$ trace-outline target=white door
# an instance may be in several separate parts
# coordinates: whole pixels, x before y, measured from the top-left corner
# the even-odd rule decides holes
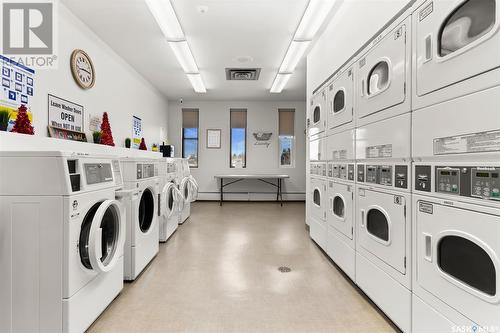
[[[315,178],[311,178],[311,194],[310,198],[311,202],[310,201],[311,213],[312,217],[319,221],[326,221],[326,191],[327,193],[326,184],[326,180],[319,179]]]
[[[169,181],[164,187],[161,194],[161,205],[160,203],[161,211],[161,215],[168,219],[175,213],[179,211],[179,203],[182,199],[182,195],[175,184]]]
[[[124,209],[120,203],[114,200],[105,200],[105,201],[94,205],[85,216],[81,228],[78,246],[82,264],[87,268],[100,273],[107,272],[113,269],[119,257],[122,255],[125,238],[125,230],[126,226]]]
[[[155,215],[157,214],[156,209],[156,200],[152,188],[147,187],[139,194],[140,198],[139,199],[137,213],[137,226],[139,231],[143,234],[148,234],[152,228],[153,223]]]
[[[453,308],[478,324],[487,327],[500,326],[500,264],[499,260],[500,252],[500,211],[492,212],[481,212],[479,206],[466,205],[452,207],[425,201],[417,201],[416,213],[416,241],[417,283],[422,287]]]
[[[499,32],[500,10],[500,0],[448,0],[446,1],[431,1],[427,2],[419,8],[414,17],[414,28],[416,32],[416,81],[417,95],[422,96],[491,70],[500,66],[500,36]]]
[[[328,126],[331,130],[342,125],[352,123],[353,119],[353,104],[354,80],[353,69],[349,68],[330,85],[328,91]]]
[[[364,249],[403,274],[406,273],[405,261],[406,253],[406,230],[407,226],[406,213],[406,203],[404,197],[392,194],[362,189],[358,189],[358,242]]]
[[[333,227],[350,239],[354,238],[353,237],[353,185],[340,184],[331,182],[328,190],[329,204],[328,222],[329,226]]]
[[[309,124],[309,136],[314,136],[324,132],[326,127],[326,111],[327,107],[326,94],[326,90],[325,88],[312,97],[310,109],[310,114],[308,118]]]
[[[407,26],[406,23],[397,27],[376,44],[358,63],[359,67],[358,75],[359,83],[358,117],[363,118],[389,108],[400,104],[404,102],[406,97],[406,76],[408,64],[406,51],[407,47],[406,34]]]

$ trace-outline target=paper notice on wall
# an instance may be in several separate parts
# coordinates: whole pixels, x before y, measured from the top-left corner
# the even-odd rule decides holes
[[[385,144],[387,145],[383,145],[371,146],[366,148],[366,158],[391,158],[392,156],[392,144]]]
[[[142,122],[141,118],[134,116],[133,117],[133,132],[132,143],[132,147],[137,149],[139,148],[142,136]]]
[[[434,155],[460,154],[463,153],[476,153],[496,151],[500,151],[500,130],[496,130],[494,131],[490,131],[456,136],[434,139]]]
[[[100,131],[101,122],[101,118],[98,116],[89,115],[89,129],[91,132]]]
[[[82,133],[84,130],[83,124],[84,110],[83,106],[72,102],[49,94],[48,97],[48,107],[49,119],[48,124],[49,126]]]
[[[347,150],[336,150],[338,151],[333,151],[333,159],[336,160],[343,160],[347,159]]]

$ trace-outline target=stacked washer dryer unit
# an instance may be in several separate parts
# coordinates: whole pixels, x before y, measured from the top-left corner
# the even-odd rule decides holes
[[[393,321],[402,330],[408,333],[411,329],[411,191],[409,180],[411,168],[411,44],[409,39],[411,27],[411,9],[408,9],[393,22],[362,51],[358,59],[356,73],[358,86],[357,101],[356,157],[357,163],[356,206],[356,282],[360,287]]]
[[[354,97],[355,89],[354,76],[355,61],[350,61],[333,75],[332,81],[328,86],[327,98],[328,102],[328,136],[327,140],[328,180],[327,200],[328,202],[327,219],[328,230],[327,235],[327,254],[351,279],[355,281],[355,233],[354,226],[355,202],[354,197],[355,173],[355,136]]]
[[[413,332],[497,332],[500,328],[500,114],[498,107],[500,102],[500,2],[493,0],[470,0],[466,1],[419,1],[413,16],[413,46],[415,55],[413,61],[413,154],[414,158],[413,265]]]
[[[0,332],[84,332],[123,289],[123,248],[125,236],[125,212],[123,207],[115,198],[115,191],[123,185],[118,158],[88,154],[42,151],[26,152],[0,152],[0,169],[3,175],[22,175],[23,181],[19,181],[17,177],[3,177],[0,183],[0,262]]]
[[[150,157],[140,156],[140,151],[131,156],[122,158],[121,162],[123,171],[124,186],[125,190],[135,191],[128,195],[124,196],[120,199],[125,204],[127,215],[127,232],[124,253],[124,280],[135,280],[144,269],[149,262],[155,257],[159,250],[158,235],[159,235],[158,218],[158,202],[160,179],[158,176],[158,166],[159,160]]]
[[[326,252],[327,234],[326,216],[327,196],[327,188],[326,139],[327,107],[327,99],[326,90],[325,88],[312,97],[308,116],[309,150],[310,169],[309,174],[309,191],[306,204],[308,205],[310,237]]]
[[[184,198],[184,204],[181,210],[181,216],[179,222],[181,224],[185,222],[190,216],[191,209],[191,202],[196,201],[198,194],[198,185],[194,177],[191,175],[188,160],[183,158],[184,159],[179,159],[179,184],[178,182],[179,189],[182,194]]]
[[[177,173],[175,160],[172,158],[161,158],[159,166],[159,173],[161,181],[160,186],[161,190],[159,204],[160,204],[159,215],[159,242],[166,242],[169,238],[176,230],[178,226],[180,217],[180,213],[183,207],[184,201],[183,197],[176,184]]]

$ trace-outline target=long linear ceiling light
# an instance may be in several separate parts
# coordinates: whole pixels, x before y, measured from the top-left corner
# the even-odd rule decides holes
[[[335,0],[310,0],[304,13],[297,29],[291,42],[270,90],[271,93],[281,93],[306,51],[332,9],[337,1]]]
[[[188,43],[181,26],[170,0],[144,0],[172,49],[176,58],[194,89],[196,93],[206,93],[206,89],[197,65]]]

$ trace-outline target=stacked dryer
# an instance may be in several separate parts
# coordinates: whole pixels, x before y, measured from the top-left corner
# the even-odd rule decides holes
[[[413,61],[413,150],[414,162],[413,259],[413,332],[437,331],[442,332],[494,332],[500,329],[500,158],[500,1],[492,0],[463,1],[419,1],[413,16],[413,46],[415,55]]]
[[[412,12],[408,10],[391,24],[361,52],[356,73],[358,81],[356,146],[357,164],[356,223],[357,240],[356,249],[356,282],[364,291],[404,332],[411,331],[411,273],[410,269],[411,201],[409,178],[411,167],[411,89],[411,44],[409,40]]]
[[[166,242],[169,238],[176,230],[178,226],[180,218],[180,212],[183,210],[184,200],[182,195],[176,184],[177,171],[175,159],[171,158],[161,158],[159,165],[159,173],[161,181],[160,186],[161,190],[159,203],[160,207],[159,222],[159,242]]]

